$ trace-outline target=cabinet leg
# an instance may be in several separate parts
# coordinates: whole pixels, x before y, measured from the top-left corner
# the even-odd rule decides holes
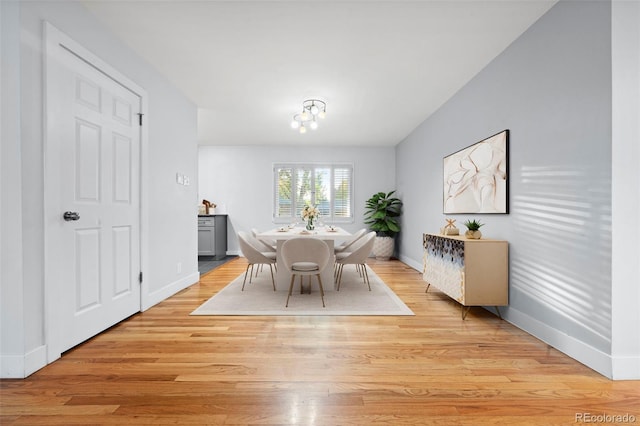
[[[496,311],[498,316],[502,321],[503,318],[502,317],[498,306],[495,306]]]
[[[466,317],[471,307],[471,306],[466,307],[463,305],[461,305],[462,320],[465,320]]]

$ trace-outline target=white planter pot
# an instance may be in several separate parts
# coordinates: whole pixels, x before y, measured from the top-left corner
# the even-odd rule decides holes
[[[377,260],[389,260],[394,252],[394,246],[395,240],[391,237],[378,237],[378,235],[375,239],[373,249],[373,253]]]

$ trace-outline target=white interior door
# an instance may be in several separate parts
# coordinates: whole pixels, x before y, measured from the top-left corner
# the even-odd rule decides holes
[[[97,65],[92,63],[71,45],[54,38],[47,43],[46,93],[47,137],[45,146],[46,208],[45,241],[46,287],[57,290],[57,294],[47,293],[49,318],[54,318],[52,340],[58,354],[97,334],[140,310],[140,132],[139,114],[141,110],[141,97],[125,87]]]

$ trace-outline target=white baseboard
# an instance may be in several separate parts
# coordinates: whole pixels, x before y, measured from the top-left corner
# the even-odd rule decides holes
[[[20,355],[2,355],[0,358],[0,378],[25,378],[25,370],[24,366],[25,362],[24,356]]]
[[[25,356],[25,377],[29,376],[36,371],[47,365],[47,345],[43,345],[29,352]]]
[[[543,323],[532,317],[508,306],[502,315],[504,319],[518,328],[530,334],[606,377],[615,380],[640,380],[640,357],[614,357],[605,353]],[[423,267],[422,263],[400,255],[399,260],[421,273]]]
[[[621,357],[617,356],[612,358],[612,380],[640,380],[640,357]]]
[[[0,355],[0,378],[12,379],[29,377],[28,376],[47,365],[47,357],[46,344],[31,351],[24,355]]]
[[[568,335],[545,324],[530,316],[512,308],[508,308],[502,316],[505,320],[522,330],[530,334],[569,356],[574,359],[608,378],[612,379],[612,358],[611,356]]]
[[[402,262],[416,270],[418,272],[422,273],[423,269],[423,266],[421,262],[417,262],[412,259],[409,258],[404,256],[400,256],[399,259]]]
[[[161,289],[158,290],[143,297],[142,308],[141,310],[144,311],[182,290],[198,282],[200,278],[200,272],[195,272],[187,276],[167,285]]]
[[[47,365],[47,346],[43,345],[31,351],[24,355],[0,355],[0,378],[24,378]],[[187,287],[198,282],[200,277],[200,272],[195,272],[172,283],[155,292],[149,294],[143,297],[143,302],[142,311],[146,310]]]

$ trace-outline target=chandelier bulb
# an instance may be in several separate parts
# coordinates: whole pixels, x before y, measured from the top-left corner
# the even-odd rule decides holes
[[[324,101],[317,99],[308,99],[303,102],[301,111],[293,116],[293,119],[290,126],[294,129],[298,129],[300,133],[306,133],[309,128],[313,130],[318,129],[318,119],[324,119],[326,115],[326,104]]]

